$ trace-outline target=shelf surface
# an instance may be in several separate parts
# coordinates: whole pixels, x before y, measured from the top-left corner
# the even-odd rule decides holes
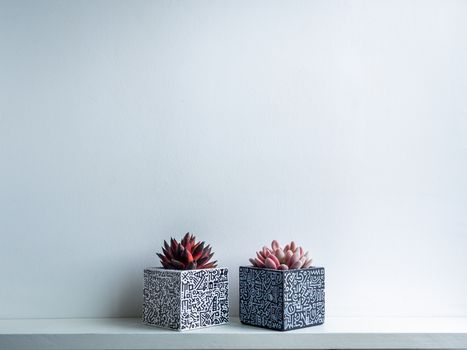
[[[235,318],[231,318],[231,324],[195,330],[179,332],[145,326],[137,318],[109,318],[105,319],[26,319],[0,320],[0,350],[31,349],[157,349],[294,349],[467,349],[467,318],[327,318],[324,325],[285,332],[275,331],[243,325]]]

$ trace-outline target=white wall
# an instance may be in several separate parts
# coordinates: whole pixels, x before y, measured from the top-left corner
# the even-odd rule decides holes
[[[327,267],[327,312],[329,316],[467,316],[467,2],[463,1],[242,1],[0,1],[0,318],[129,316],[140,314],[142,268],[158,264],[155,254],[164,239],[192,231],[213,245],[220,263],[231,268],[232,313],[237,314],[237,268],[273,237],[283,242],[293,239],[310,249],[317,264]]]

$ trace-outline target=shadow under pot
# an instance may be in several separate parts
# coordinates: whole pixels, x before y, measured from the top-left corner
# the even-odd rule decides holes
[[[153,267],[145,269],[144,274],[143,324],[182,331],[224,324],[229,322],[229,308],[228,291],[229,285],[227,268],[216,268],[192,270],[173,270]]]
[[[323,267],[312,267],[304,269],[284,270],[278,270],[254,267],[240,267],[239,273],[240,321],[245,324],[277,330],[284,331],[323,324],[325,317],[325,271]]]

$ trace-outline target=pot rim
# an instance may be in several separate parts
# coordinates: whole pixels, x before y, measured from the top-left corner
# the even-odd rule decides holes
[[[222,269],[223,270],[228,270],[228,268],[226,267],[220,267],[201,269],[196,269],[184,270],[170,269],[166,269],[163,267],[147,267],[143,270],[148,270],[153,271],[155,270],[160,271],[164,271],[177,273],[190,272],[207,271],[218,270]]]
[[[324,270],[324,267],[320,266],[311,266],[307,268],[294,269],[284,270],[273,269],[267,268],[262,268],[254,266],[241,266],[238,268],[248,268],[258,270],[262,270],[278,272],[286,273],[289,272],[294,272],[311,270],[322,269]]]

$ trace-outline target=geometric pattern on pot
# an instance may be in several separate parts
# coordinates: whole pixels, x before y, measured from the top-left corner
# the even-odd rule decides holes
[[[175,273],[171,270],[153,269],[144,269],[144,275],[143,298],[143,323],[171,329],[178,329],[180,324],[180,273]]]
[[[239,274],[239,281],[240,285],[239,292],[240,301],[239,308],[240,319],[242,323],[273,329],[282,330],[283,326],[283,312],[284,308],[283,287],[283,273],[279,270],[273,270],[261,268],[247,267],[240,267]]]
[[[276,270],[252,267],[240,267],[239,275],[240,289],[240,319],[242,323],[262,327],[279,330],[288,330],[317,325],[324,323],[325,311],[324,277],[324,268],[314,267],[306,269],[288,270]]]
[[[149,268],[144,271],[143,323],[150,325],[178,330],[187,330],[223,324],[229,322],[228,277],[228,269],[220,268],[193,270],[170,270],[159,268]]]
[[[325,316],[325,288],[324,290],[325,279],[324,268],[311,268],[307,269],[291,270],[284,274],[284,330],[288,330],[310,326],[323,324]]]

